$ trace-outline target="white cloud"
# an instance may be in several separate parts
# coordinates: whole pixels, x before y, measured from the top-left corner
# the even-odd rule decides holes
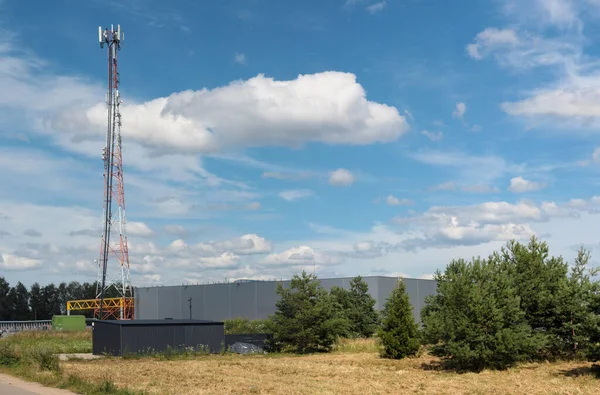
[[[366,10],[372,14],[374,14],[381,11],[386,7],[387,3],[386,1],[382,1],[377,3],[367,6],[366,9]]]
[[[537,182],[529,181],[519,176],[520,177],[515,177],[510,180],[510,184],[508,188],[511,192],[516,193],[520,193],[531,192],[543,189],[546,185],[542,183]]]
[[[304,198],[314,196],[314,193],[310,190],[305,189],[302,189],[298,190],[286,190],[279,193],[279,196],[283,199],[287,201],[293,201]]]
[[[500,30],[496,28],[486,28],[486,29],[477,34],[473,43],[467,45],[466,49],[469,56],[475,59],[481,59],[492,49],[497,49],[498,47],[513,46],[519,43],[519,40],[516,33],[513,29],[504,29]]]
[[[345,169],[340,168],[330,173],[329,183],[334,186],[340,186],[340,187],[352,185],[355,181],[355,176],[349,171]]]
[[[299,75],[295,80],[279,81],[260,75],[245,81],[235,81],[228,85],[211,90],[185,91],[139,104],[122,104],[123,121],[129,141],[135,141],[154,151],[213,152],[228,148],[262,146],[282,146],[297,147],[310,142],[319,142],[335,145],[344,144],[359,145],[395,141],[409,129],[404,116],[400,115],[396,108],[366,100],[366,91],[357,82],[354,74],[331,71],[308,75]],[[104,134],[105,104],[99,104],[83,112],[66,111],[48,125],[47,133],[65,133],[72,138],[94,137],[99,138]]]
[[[154,236],[154,232],[150,228],[149,226],[142,222],[127,222],[127,234],[133,236],[143,237],[145,238]]]
[[[579,31],[583,26],[582,22],[579,15],[585,9],[586,1],[572,0],[502,0],[504,3],[504,9],[508,14],[513,16],[522,23],[537,26],[545,27],[549,26],[558,27],[559,29]],[[587,0],[587,4],[593,4],[597,0]]]
[[[293,266],[307,268],[312,267],[313,264],[320,266],[332,265],[336,265],[341,262],[339,258],[323,253],[316,251],[312,248],[307,246],[297,246],[299,247],[294,247],[280,253],[269,254],[264,260],[263,263],[268,266]]]
[[[234,57],[234,62],[242,65],[246,65],[247,61],[245,54],[241,53],[236,53]]]
[[[411,205],[415,203],[411,200],[407,199],[400,199],[392,195],[387,195],[386,200],[387,205],[392,206],[407,205]]]
[[[256,234],[247,234],[240,237],[221,241],[203,242],[192,245],[186,244],[183,240],[179,239],[172,242],[167,248],[167,250],[181,257],[191,258],[194,257],[219,257],[226,253],[231,253],[235,255],[244,255],[265,254],[271,252],[272,248],[272,243]]]
[[[402,226],[405,232],[411,232],[414,236],[408,238],[399,243],[397,247],[402,249],[411,250],[432,247],[442,247],[458,245],[476,245],[493,241],[505,241],[513,239],[521,240],[526,239],[535,234],[529,223],[547,221],[551,218],[577,216],[576,212],[547,202],[539,206],[524,201],[514,204],[503,202],[489,202],[468,206],[459,206],[449,207],[439,206],[433,207],[421,214],[409,217],[395,217],[394,222]]]
[[[453,110],[452,116],[455,118],[457,118],[462,119],[467,109],[467,107],[465,103],[464,102],[460,102],[456,104],[456,108],[454,112]]]
[[[19,271],[30,270],[35,269],[40,267],[42,263],[40,260],[23,257],[16,256],[10,254],[0,253],[0,267],[7,271]]]
[[[426,130],[421,131],[422,136],[423,135],[430,139],[430,140],[434,142],[439,141],[443,139],[443,133],[441,132],[436,132],[438,133],[432,132],[430,132]]]

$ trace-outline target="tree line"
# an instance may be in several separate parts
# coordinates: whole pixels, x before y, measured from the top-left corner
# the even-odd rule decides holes
[[[20,282],[11,287],[4,277],[0,277],[0,321],[50,320],[53,315],[66,315],[66,303],[71,300],[94,299],[96,295],[96,282],[90,283],[80,283],[75,281],[67,283],[63,282],[58,285],[50,284],[43,286],[36,282],[29,289]],[[106,297],[117,297],[116,291],[111,287],[107,292]],[[81,314],[91,318],[94,311],[79,311],[75,314]]]
[[[380,312],[375,309],[375,300],[369,295],[367,284],[359,277],[353,279],[349,291],[337,287],[326,292],[314,275],[305,273],[294,276],[288,289],[278,284],[277,291],[280,297],[274,315],[254,327],[273,334],[273,348],[300,353],[329,352],[339,337],[376,337],[381,357],[398,359],[415,355],[426,350],[439,357],[446,368],[471,371],[487,369],[504,369],[520,362],[586,359],[595,362],[600,360],[600,284],[596,278],[597,270],[590,267],[590,253],[581,248],[571,265],[560,256],[550,256],[548,244],[533,237],[527,244],[511,241],[487,258],[459,259],[451,261],[443,271],[438,270],[434,276],[437,286],[437,293],[426,298],[419,325],[414,321],[413,310],[403,282],[399,281]],[[235,322],[237,332],[246,330],[242,322]]]

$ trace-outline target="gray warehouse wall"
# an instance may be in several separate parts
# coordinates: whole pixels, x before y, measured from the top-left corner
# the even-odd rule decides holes
[[[189,299],[192,298],[192,318],[200,320],[215,320],[219,321],[239,317],[251,319],[264,319],[275,312],[275,305],[279,297],[276,293],[276,287],[277,281],[250,281],[233,283],[135,288],[135,319],[162,319],[166,318],[181,319],[189,319]],[[420,312],[424,304],[425,297],[436,293],[436,284],[434,280],[412,279],[404,279],[409,297],[413,306],[413,311],[416,321],[420,321]],[[376,301],[376,308],[381,310],[399,278],[393,277],[372,276],[363,278],[369,287],[369,292]],[[333,286],[337,286],[348,289],[352,277],[342,278],[320,279],[321,285],[329,291]],[[284,287],[289,287],[290,280],[281,281]]]

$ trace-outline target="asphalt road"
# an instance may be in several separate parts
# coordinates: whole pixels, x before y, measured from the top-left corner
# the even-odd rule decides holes
[[[40,384],[27,382],[8,375],[0,374],[0,394],[3,395],[70,395],[75,394],[69,391],[44,387]]]

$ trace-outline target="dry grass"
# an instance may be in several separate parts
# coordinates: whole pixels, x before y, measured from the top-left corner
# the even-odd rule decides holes
[[[375,351],[375,343],[363,340],[356,342],[348,341],[338,345],[339,351],[329,354],[305,356],[209,356],[188,360],[114,360],[65,362],[61,364],[65,372],[76,374],[85,380],[93,381],[98,377],[107,377],[120,387],[160,394],[358,394],[362,395],[371,394],[600,394],[600,379],[594,377],[590,370],[591,364],[575,362],[551,364],[527,364],[504,372],[486,371],[479,373],[459,374],[430,369],[436,365],[437,359],[427,355],[417,358],[398,361],[380,359]]]

